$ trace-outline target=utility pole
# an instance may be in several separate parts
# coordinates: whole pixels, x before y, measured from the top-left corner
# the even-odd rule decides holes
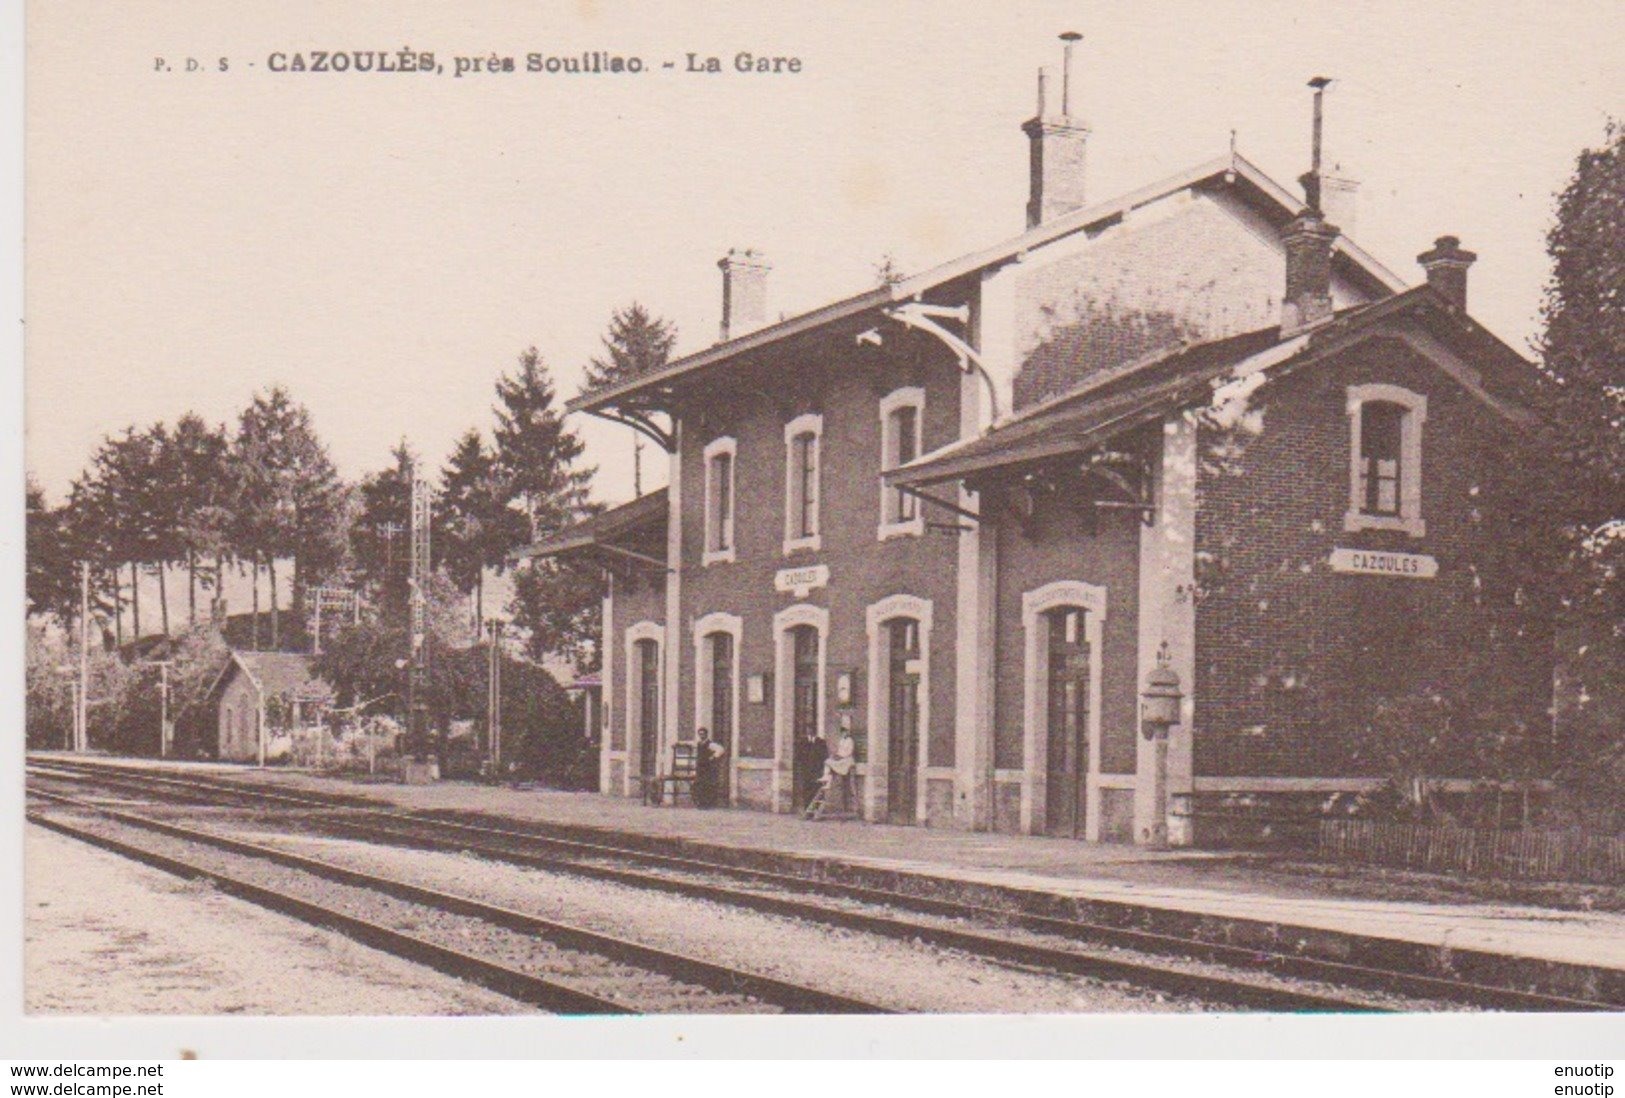
[[[74,732],[75,738],[75,751],[83,753],[88,750],[87,710],[88,672],[88,622],[89,600],[89,562],[80,562],[80,600],[78,688],[75,700]]]
[[[398,523],[388,521],[378,525],[377,530],[385,538],[386,558],[386,566],[385,571],[386,583],[393,572],[393,547],[396,536],[404,532],[404,528]]]
[[[409,684],[409,725],[414,754],[418,762],[426,761],[428,729],[426,707],[423,696],[428,664],[426,588],[430,574],[430,501],[428,483],[414,472],[411,495],[411,549],[409,578],[411,658]]]
[[[488,703],[488,747],[493,775],[501,778],[501,649],[503,622],[498,619],[491,619],[487,624],[489,635]]]
[[[168,679],[169,668],[173,665],[173,660],[157,661],[160,674],[161,715],[160,726],[160,757],[168,757],[172,745],[172,730],[169,718],[170,689]]]

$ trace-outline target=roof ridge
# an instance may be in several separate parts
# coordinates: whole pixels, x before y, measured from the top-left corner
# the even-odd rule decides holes
[[[1122,193],[1107,201],[1081,208],[979,250],[962,254],[893,285],[834,299],[743,335],[685,355],[659,368],[593,392],[582,392],[566,403],[566,411],[593,411],[648,384],[670,378],[842,318],[873,308],[912,298],[938,286],[1079,231],[1221,174],[1242,177],[1267,199],[1295,213],[1303,202],[1237,151],[1232,150],[1140,188]],[[1396,293],[1406,288],[1402,280],[1344,234],[1333,245],[1373,279]]]

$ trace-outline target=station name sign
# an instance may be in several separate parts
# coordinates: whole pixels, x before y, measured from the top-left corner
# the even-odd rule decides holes
[[[1333,548],[1329,562],[1333,571],[1343,573],[1392,576],[1427,579],[1437,576],[1438,566],[1436,558],[1428,555],[1340,548]]]
[[[779,570],[775,576],[775,588],[782,593],[792,593],[798,598],[804,598],[812,589],[824,587],[828,584],[830,573],[826,565],[820,564]]]

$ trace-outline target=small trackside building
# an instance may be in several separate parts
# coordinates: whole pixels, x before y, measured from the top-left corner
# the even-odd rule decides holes
[[[1126,842],[1207,841],[1240,812],[1317,811],[1383,782],[1385,761],[1365,733],[1374,701],[1438,688],[1469,673],[1461,652],[1492,645],[1504,661],[1522,736],[1550,734],[1551,638],[1511,624],[1517,588],[1494,544],[1509,443],[1529,418],[1513,396],[1531,366],[1466,315],[1467,252],[1449,237],[1421,257],[1428,284],[1411,289],[1330,222],[1316,172],[1300,198],[1234,152],[1114,201],[1086,204],[1081,175],[1088,129],[1067,111],[1050,116],[1041,109],[1024,127],[1033,149],[1027,232],[1001,245],[778,323],[764,325],[768,262],[756,251],[725,256],[723,341],[652,372],[581,395],[569,407],[636,427],[671,454],[670,486],[532,548],[535,554],[591,554],[605,569],[603,791],[624,795],[669,764],[671,744],[705,726],[731,746],[727,796],[739,806],[786,813],[805,803],[829,742],[848,729],[858,745],[858,803],[865,819]],[[1173,815],[1160,820],[1140,691],[1155,667],[1172,667],[1183,686],[1181,721],[1169,739],[1167,783]]]

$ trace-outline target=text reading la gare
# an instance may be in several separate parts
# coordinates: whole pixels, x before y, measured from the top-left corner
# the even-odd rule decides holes
[[[607,51],[588,51],[564,56],[531,51],[521,57],[500,54],[437,56],[432,52],[406,49],[398,52],[345,51],[272,52],[267,59],[267,68],[274,73],[445,73],[447,60],[455,77],[523,72],[539,74],[634,75],[655,69],[698,74],[796,74],[803,71],[803,60],[797,56],[760,54],[739,50],[726,63],[721,56],[687,52],[681,62],[663,61],[654,66],[638,55],[623,55]]]

